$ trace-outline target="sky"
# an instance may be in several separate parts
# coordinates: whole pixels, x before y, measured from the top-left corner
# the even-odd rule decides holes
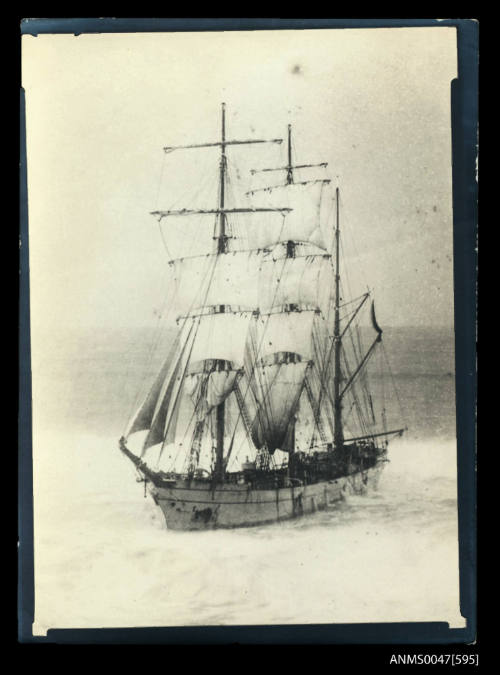
[[[456,33],[453,27],[353,29],[233,32],[23,36],[22,84],[26,93],[32,330],[48,331],[85,328],[133,327],[153,324],[166,293],[168,259],[152,209],[189,206],[189,197],[209,166],[216,170],[218,158],[211,150],[165,155],[163,146],[218,140],[221,102],[226,102],[228,138],[284,138],[288,122],[293,124],[296,157],[303,162],[328,162],[334,186],[340,186],[342,233],[355,284],[369,285],[376,299],[379,324],[389,326],[453,326],[453,299],[450,83],[456,75]],[[256,146],[251,157],[260,161]]]

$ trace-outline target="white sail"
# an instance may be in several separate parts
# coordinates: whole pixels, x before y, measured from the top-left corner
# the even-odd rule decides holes
[[[244,361],[245,347],[250,320],[252,315],[248,313],[219,312],[204,315],[190,320],[198,323],[195,340],[190,359],[191,364],[209,359],[225,360],[231,362],[235,368],[241,367]]]
[[[371,320],[377,335],[368,351],[357,340],[358,307],[343,299],[340,284],[340,226],[338,188],[333,202],[327,180],[319,177],[322,164],[299,164],[292,156],[291,128],[289,124],[287,166],[281,161],[253,167],[253,190],[240,182],[249,172],[237,173],[237,182],[228,179],[233,157],[227,146],[269,142],[261,139],[227,141],[223,104],[220,141],[167,147],[167,151],[215,147],[221,156],[210,173],[198,167],[195,203],[185,200],[181,190],[174,190],[175,204],[167,211],[155,211],[169,259],[172,298],[165,303],[181,328],[176,342],[151,388],[134,417],[129,433],[143,443],[141,457],[149,466],[157,455],[156,469],[175,474],[152,476],[166,515],[187,528],[237,523],[259,522],[266,509],[255,508],[254,490],[267,490],[275,486],[278,507],[279,487],[318,484],[376,465],[385,446],[376,446],[374,433],[376,407],[369,392],[365,366],[382,334],[372,307]],[[119,445],[149,481],[151,475],[122,437]],[[305,508],[296,492],[288,516]],[[225,522],[219,522],[220,513],[234,512]],[[203,487],[211,503],[199,499]],[[241,498],[249,502],[248,517]],[[316,497],[306,506],[316,509]],[[284,461],[288,461],[287,476],[282,470]],[[336,209],[335,227],[329,220]],[[185,490],[193,486],[192,500]],[[385,410],[380,417],[385,428]],[[330,499],[325,490],[324,505]]]
[[[304,311],[302,312],[281,312],[267,315],[263,314],[253,318],[249,335],[248,354],[251,363],[266,356],[281,352],[286,352],[299,354],[305,362],[313,356],[313,346],[312,342],[313,326],[316,316],[314,311]]]
[[[169,215],[161,219],[160,225],[163,241],[170,259],[177,259],[189,256],[210,254],[214,252],[214,242],[213,238],[216,231],[216,215],[194,214],[185,216],[177,215]]]
[[[179,358],[173,371],[166,383],[166,389],[163,396],[160,400],[155,416],[152,422],[144,443],[144,451],[148,448],[157,444],[163,443],[165,434],[168,412],[175,407],[181,366],[181,359]]]
[[[254,310],[258,305],[258,280],[261,255],[255,251],[230,251],[225,254],[186,258],[172,263],[179,286],[178,307],[186,312],[193,311],[197,308],[219,305],[227,305],[231,307]]]
[[[256,447],[260,448],[265,444],[271,454],[277,449],[285,451],[293,451],[294,436],[293,429],[295,422],[294,417],[302,390],[306,373],[309,366],[308,362],[284,362],[255,368],[254,375],[251,385],[256,399],[259,403],[258,411],[252,427],[252,435]]]
[[[170,214],[161,218],[160,225],[163,243],[170,260],[174,261],[190,259],[194,256],[203,256],[216,254],[217,249],[215,238],[219,230],[218,220],[220,216],[216,214],[198,214],[180,215]],[[261,250],[281,240],[280,232],[284,231],[285,214],[280,211],[265,212],[259,211],[253,211],[238,213],[227,213],[225,219],[225,229],[228,240],[227,252],[236,252],[252,250]],[[286,198],[274,208],[288,207]],[[248,201],[243,205],[251,209],[254,205]]]
[[[266,228],[261,228],[253,233],[255,237],[254,243],[255,247],[270,247],[280,241],[290,240],[308,242],[326,250],[330,250],[331,235],[325,228],[325,210],[328,206],[323,194],[325,187],[325,181],[320,181],[304,184],[295,184],[271,187],[265,190],[258,190],[252,195],[254,204],[263,207],[285,206],[293,210],[285,215],[282,224],[274,220],[270,221]]]
[[[304,308],[319,308],[326,315],[328,311],[330,296],[332,273],[331,264],[328,255],[309,255],[294,257],[285,257],[280,249],[279,256],[270,253],[263,257],[259,281],[259,306],[263,311],[292,303]]]
[[[134,417],[132,422],[127,432],[127,436],[140,431],[148,430],[152,422],[155,410],[157,406],[167,376],[172,369],[173,364],[171,359],[167,359],[164,364],[147,395]]]
[[[295,416],[306,376],[312,367],[322,368],[327,348],[328,334],[325,319],[314,311],[291,311],[253,317],[247,345],[247,358],[245,364],[246,375],[250,383],[256,410],[252,427],[252,438],[258,449],[265,444],[271,453],[277,448],[284,451],[293,450]]]
[[[127,433],[128,436],[137,432],[150,429],[154,419],[157,415],[160,407],[165,398],[168,387],[178,366],[179,361],[186,347],[186,342],[189,337],[189,329],[187,333],[183,327],[176,337],[168,355],[161,369],[143,402],[134,416]]]
[[[192,326],[185,326],[184,331],[185,337],[182,341],[180,351],[172,365],[172,369],[164,383],[158,402],[151,425],[144,443],[143,453],[148,448],[159,443],[164,443],[166,435],[170,435],[172,422],[177,422],[178,410],[178,406],[185,375],[193,343],[193,336],[194,332]]]
[[[214,408],[224,402],[234,388],[238,371],[226,369],[214,370],[207,372],[190,373],[186,379],[186,387],[194,404],[197,405],[197,411],[201,416],[205,416],[211,412]]]

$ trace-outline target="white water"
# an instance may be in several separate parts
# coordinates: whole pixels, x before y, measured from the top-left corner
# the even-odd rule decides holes
[[[335,510],[292,521],[254,529],[188,533],[167,531],[162,515],[149,496],[145,500],[131,463],[118,451],[117,439],[121,436],[146,371],[149,343],[142,331],[130,334],[93,332],[57,342],[50,338],[33,354],[35,539],[35,631],[41,632],[50,627],[94,627],[406,621],[448,621],[453,625],[463,625],[458,608],[458,548],[456,488],[456,449],[453,437],[455,426],[452,335],[434,330],[386,330],[386,344],[404,406],[409,433],[389,445],[390,462],[383,472],[378,492],[352,498]],[[390,415],[397,402],[390,398],[388,411],[391,428],[401,426]]]
[[[100,627],[416,621],[449,621],[451,625],[463,625],[458,608],[458,565],[455,443],[450,441],[394,441],[390,447],[391,462],[382,475],[378,491],[352,498],[336,509],[294,521],[259,528],[191,533],[167,531],[162,515],[149,496],[145,500],[142,485],[135,482],[133,468],[117,449],[116,437],[56,432],[38,432],[35,481],[36,634],[52,627]]]

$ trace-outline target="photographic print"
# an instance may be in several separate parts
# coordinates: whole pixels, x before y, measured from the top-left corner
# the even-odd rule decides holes
[[[464,628],[459,602],[454,326],[451,83],[457,76],[457,35],[454,26],[431,27],[23,35],[22,78],[26,108],[32,387],[35,611],[34,636],[58,628],[343,624],[433,621]]]

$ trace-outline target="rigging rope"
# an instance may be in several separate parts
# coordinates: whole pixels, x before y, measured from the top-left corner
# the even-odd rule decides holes
[[[407,420],[402,403],[400,398],[398,389],[396,385],[395,378],[386,352],[385,347],[382,342],[382,350],[386,364],[388,370],[391,378],[392,386],[397,398],[399,408],[399,412],[404,423],[406,428],[407,424]]]
[[[243,401],[245,402],[249,393],[250,388],[254,378],[257,361],[261,353],[268,326],[270,320],[271,314],[268,314],[264,327],[261,338],[256,348],[252,341],[252,351],[253,361],[251,370],[246,389],[243,396]],[[273,378],[270,388],[269,386],[262,400],[259,404],[258,400],[256,417],[264,406],[264,413],[267,417],[268,421],[274,426],[278,420],[273,420],[273,412],[268,405],[263,406],[264,402],[268,400],[273,384],[281,369],[281,364]],[[284,258],[282,267],[277,281],[271,306],[271,308],[275,306],[276,297],[280,288],[283,287],[284,283],[291,271],[288,267],[285,272],[287,258]],[[323,345],[318,345],[318,337],[316,334],[316,343],[314,337],[314,329],[311,337],[314,356],[314,364],[318,360],[324,359],[325,355],[320,348]],[[233,236],[239,233],[239,219],[236,213],[236,217],[229,222],[226,220],[228,227],[228,234]],[[218,256],[215,256],[215,261],[212,267],[212,273],[207,285],[203,303],[205,302],[211,287],[217,263]],[[194,406],[193,414],[183,437],[184,442],[193,418],[199,408],[200,396],[198,396],[197,401]],[[227,191],[228,198],[234,197],[234,193],[231,181],[228,174],[226,183]],[[299,288],[302,284],[306,270],[312,263],[312,259],[304,268],[298,282]],[[242,415],[242,410],[239,410],[233,433],[233,440],[235,436],[237,427]],[[195,303],[194,297],[189,311],[179,332],[180,334],[184,326]],[[191,351],[197,338],[197,334],[201,319],[201,317],[199,317],[194,339],[191,347]],[[278,238],[280,241],[285,224],[285,217],[283,220]],[[197,297],[206,280],[209,270],[205,274],[201,285],[196,296]],[[170,255],[165,241],[163,237],[163,232],[160,224],[160,230],[166,251]],[[328,303],[327,317],[330,317],[331,307],[331,303]],[[211,332],[214,328],[210,326],[207,340],[210,340]],[[175,465],[182,444],[182,442],[175,457],[174,462]],[[216,234],[217,218],[214,227],[214,237]],[[228,419],[232,419],[232,415],[228,409]],[[186,364],[186,370],[191,356],[191,352]],[[318,216],[321,206],[321,199],[318,208]],[[243,442],[243,440],[236,455],[240,452]],[[324,378],[319,377],[322,386]],[[182,391],[183,385],[182,382],[179,391]],[[197,194],[201,193],[201,185]],[[162,446],[161,452],[163,452],[164,446]],[[318,278],[320,273],[318,269]],[[328,370],[325,366],[325,372]],[[209,429],[212,430],[212,424]],[[233,456],[233,461],[235,460],[235,456]],[[227,461],[230,459],[228,455]],[[206,382],[209,382],[207,377]],[[276,464],[273,459],[273,464]],[[326,391],[328,395],[328,389]],[[179,198],[176,202],[180,200]],[[321,392],[320,399],[322,395]]]
[[[151,345],[148,354],[146,368],[146,372],[149,367],[159,344],[165,327],[170,319],[171,312],[170,310],[162,325],[163,314],[166,306],[173,311],[176,302],[179,289],[179,279],[174,276],[173,282],[173,286],[169,285],[166,295],[157,320]],[[122,435],[124,435],[130,423],[133,414],[144,391],[144,387],[139,387],[128,414]],[[158,209],[166,161],[165,152],[163,154],[156,198],[156,209]],[[159,220],[158,225],[162,242],[168,257],[172,258],[166,242],[164,234]],[[211,179],[213,182],[213,177],[207,172],[205,179],[199,187],[196,195],[197,197]],[[171,205],[170,209],[183,198],[187,191],[177,197]],[[174,340],[174,346],[182,330],[182,326]],[[165,268],[164,276],[168,275],[168,268]],[[130,369],[130,361],[127,371],[127,377]]]
[[[199,316],[195,332],[191,346],[189,356],[187,360],[178,394],[179,397],[183,388],[185,373],[189,364],[191,354],[196,338],[201,320],[201,316]],[[195,296],[192,301],[189,311],[180,328],[179,332],[179,336],[181,335],[185,326],[190,318],[189,315],[194,305],[197,296]],[[205,302],[215,270],[217,258],[214,258],[214,262],[213,264],[210,278],[203,302]],[[164,445],[163,443],[158,460],[158,463],[164,450]],[[205,273],[205,278],[210,271],[210,267],[208,267]],[[175,401],[174,406],[178,404]],[[204,278],[201,284],[203,285]],[[191,334],[191,330],[189,334]]]

